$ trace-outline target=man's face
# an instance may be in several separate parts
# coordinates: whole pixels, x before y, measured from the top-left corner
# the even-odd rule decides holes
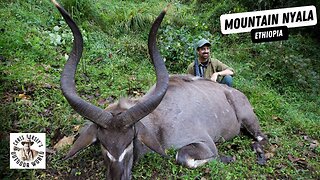
[[[29,150],[30,148],[30,144],[28,143],[26,143],[23,145],[25,150]]]
[[[198,49],[198,54],[200,62],[204,62],[209,58],[210,54],[210,47],[207,45],[205,45],[199,48]]]

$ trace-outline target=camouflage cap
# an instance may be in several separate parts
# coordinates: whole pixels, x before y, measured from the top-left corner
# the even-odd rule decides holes
[[[196,44],[196,49],[197,49],[201,47],[202,47],[207,44],[209,46],[211,46],[211,44],[208,40],[204,39],[199,40]]]

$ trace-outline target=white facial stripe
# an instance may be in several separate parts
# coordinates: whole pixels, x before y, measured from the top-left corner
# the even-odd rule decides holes
[[[117,160],[113,157],[115,156],[112,156],[106,149],[106,153],[110,160],[114,162]]]
[[[129,146],[123,151],[119,157],[118,161],[107,149],[105,149],[102,145],[102,148],[104,152],[109,158],[112,162],[114,162],[119,161],[117,162],[122,162],[124,158],[127,153],[128,152],[132,150],[133,148],[133,142],[131,142]]]
[[[115,161],[117,160],[109,153],[109,151],[105,148],[103,148],[105,147],[101,144],[102,153],[107,155],[110,160],[114,162]]]
[[[119,158],[119,162],[121,162],[124,158],[127,152],[132,150],[133,148],[133,142],[130,143],[130,144],[123,152],[120,156]]]

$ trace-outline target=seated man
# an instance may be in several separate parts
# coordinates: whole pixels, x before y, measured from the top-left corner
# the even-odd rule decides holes
[[[14,151],[19,151],[18,154],[18,156],[21,160],[26,161],[31,161],[35,159],[38,154],[38,151],[31,149],[31,146],[35,143],[29,139],[27,140],[25,140],[20,143],[24,146],[22,148],[14,147]]]
[[[234,74],[234,70],[221,62],[213,57],[211,59],[210,56],[210,47],[211,45],[209,41],[205,39],[202,39],[197,42],[196,46],[196,50],[198,55],[198,59],[197,59],[192,63],[188,66],[187,73],[190,74],[210,79],[215,82],[217,82],[228,85],[228,86],[232,87],[232,75]]]

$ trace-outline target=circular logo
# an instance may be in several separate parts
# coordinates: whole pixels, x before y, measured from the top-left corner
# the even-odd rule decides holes
[[[13,169],[45,169],[45,133],[10,133],[10,168]]]

